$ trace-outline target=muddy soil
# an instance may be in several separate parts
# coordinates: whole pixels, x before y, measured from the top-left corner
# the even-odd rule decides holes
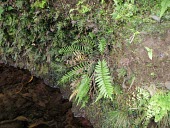
[[[94,128],[89,121],[83,117],[74,117],[72,111],[71,112],[72,103],[67,100],[68,99],[63,99],[62,95],[59,89],[55,89],[50,87],[43,83],[43,80],[35,77],[30,74],[29,71],[15,68],[10,66],[7,66],[3,64],[0,64],[0,128]]]

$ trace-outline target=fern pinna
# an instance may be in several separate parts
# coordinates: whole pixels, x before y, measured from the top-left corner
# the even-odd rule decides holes
[[[83,72],[85,67],[89,65],[88,64],[87,62],[84,62],[74,67],[73,68],[73,69],[65,74],[61,79],[60,83],[65,83],[72,79],[74,76],[78,76],[79,75]]]
[[[71,54],[77,51],[79,51],[85,53],[90,53],[91,51],[92,50],[88,47],[77,45],[70,45],[72,46],[67,46],[63,48],[62,47],[59,51],[60,54],[70,54],[71,52]]]
[[[99,48],[100,53],[102,53],[102,55],[106,47],[107,43],[106,39],[102,37],[103,38],[99,39],[98,50]]]
[[[77,93],[76,97],[77,103],[78,105],[81,101],[82,107],[85,106],[85,105],[88,101],[89,98],[88,93],[90,89],[90,81],[91,81],[88,75],[84,75],[83,74],[82,79],[78,87],[77,88]]]
[[[111,83],[111,77],[109,72],[109,68],[107,66],[107,62],[104,60],[100,61],[98,61],[98,63],[95,68],[96,75],[95,80],[95,81],[98,86],[99,90],[99,94],[96,100],[97,102],[100,98],[104,97],[105,98],[110,98],[112,101],[113,87]]]

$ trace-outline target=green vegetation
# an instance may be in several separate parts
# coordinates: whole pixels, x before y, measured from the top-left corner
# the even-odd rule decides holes
[[[77,0],[63,1],[37,0],[31,1],[13,0],[15,1],[1,0],[0,5],[0,60],[6,63],[10,63],[11,61],[20,67],[28,69],[39,76],[52,76],[54,83],[61,87],[68,85],[72,92],[70,99],[81,105],[83,107],[87,107],[87,103],[101,104],[105,107],[103,111],[106,120],[103,124],[104,126],[117,128],[138,127],[147,127],[153,120],[160,127],[162,123],[164,127],[169,126],[170,110],[169,101],[170,103],[170,94],[167,90],[159,89],[153,93],[144,88],[140,87],[140,85],[133,86],[135,78],[135,72],[129,76],[127,66],[130,61],[119,63],[124,50],[129,49],[132,45],[140,42],[137,37],[140,32],[142,25],[146,23],[155,24],[159,22],[165,22],[169,20],[167,16],[169,10],[170,4],[169,0],[111,0],[103,0],[99,1],[95,0]],[[149,58],[152,59],[154,55],[152,49],[146,46]],[[111,104],[110,107],[105,106],[105,102]],[[126,83],[130,83],[128,87],[123,85]]]
[[[161,3],[161,8],[160,17],[162,17],[165,12],[168,8],[169,6],[170,8],[170,1],[168,0],[163,0]]]

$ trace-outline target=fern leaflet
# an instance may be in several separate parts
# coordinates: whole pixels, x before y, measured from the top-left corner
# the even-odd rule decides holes
[[[63,48],[62,47],[59,51],[60,54],[65,54],[72,53],[76,51],[80,51],[85,53],[89,53],[90,49],[89,51],[89,47],[79,46],[81,45],[70,45],[72,46],[67,46]]]
[[[78,92],[76,96],[77,103],[78,105],[81,101],[82,102],[82,106],[85,105],[88,99],[88,94],[90,87],[90,77],[89,79],[88,75],[83,75],[82,78],[80,85],[78,87]]]
[[[103,53],[106,47],[106,39],[105,38],[101,38],[99,41],[99,43],[98,47],[100,52]]]
[[[160,19],[162,17],[165,12],[168,8],[169,6],[170,8],[170,1],[168,0],[164,0],[161,2],[161,6]]]
[[[87,67],[88,63],[82,63],[77,66],[73,67],[73,69],[72,70],[68,72],[62,77],[60,82],[62,83],[66,83],[67,82],[75,76],[80,75],[83,71],[83,67],[84,69],[86,65]]]
[[[95,81],[99,88],[99,94],[96,100],[97,102],[100,98],[104,97],[105,98],[110,98],[112,100],[113,87],[111,83],[111,77],[109,72],[109,68],[107,67],[107,63],[104,59],[103,61],[98,61],[98,63],[95,68],[96,76]]]

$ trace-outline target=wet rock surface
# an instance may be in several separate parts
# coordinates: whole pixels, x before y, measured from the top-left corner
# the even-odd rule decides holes
[[[74,117],[72,111],[71,112],[72,103],[67,100],[68,99],[63,99],[59,89],[55,89],[48,86],[43,83],[43,80],[37,78],[33,76],[26,70],[19,69],[7,66],[3,64],[0,64],[0,128],[94,128],[89,121],[83,117]]]

